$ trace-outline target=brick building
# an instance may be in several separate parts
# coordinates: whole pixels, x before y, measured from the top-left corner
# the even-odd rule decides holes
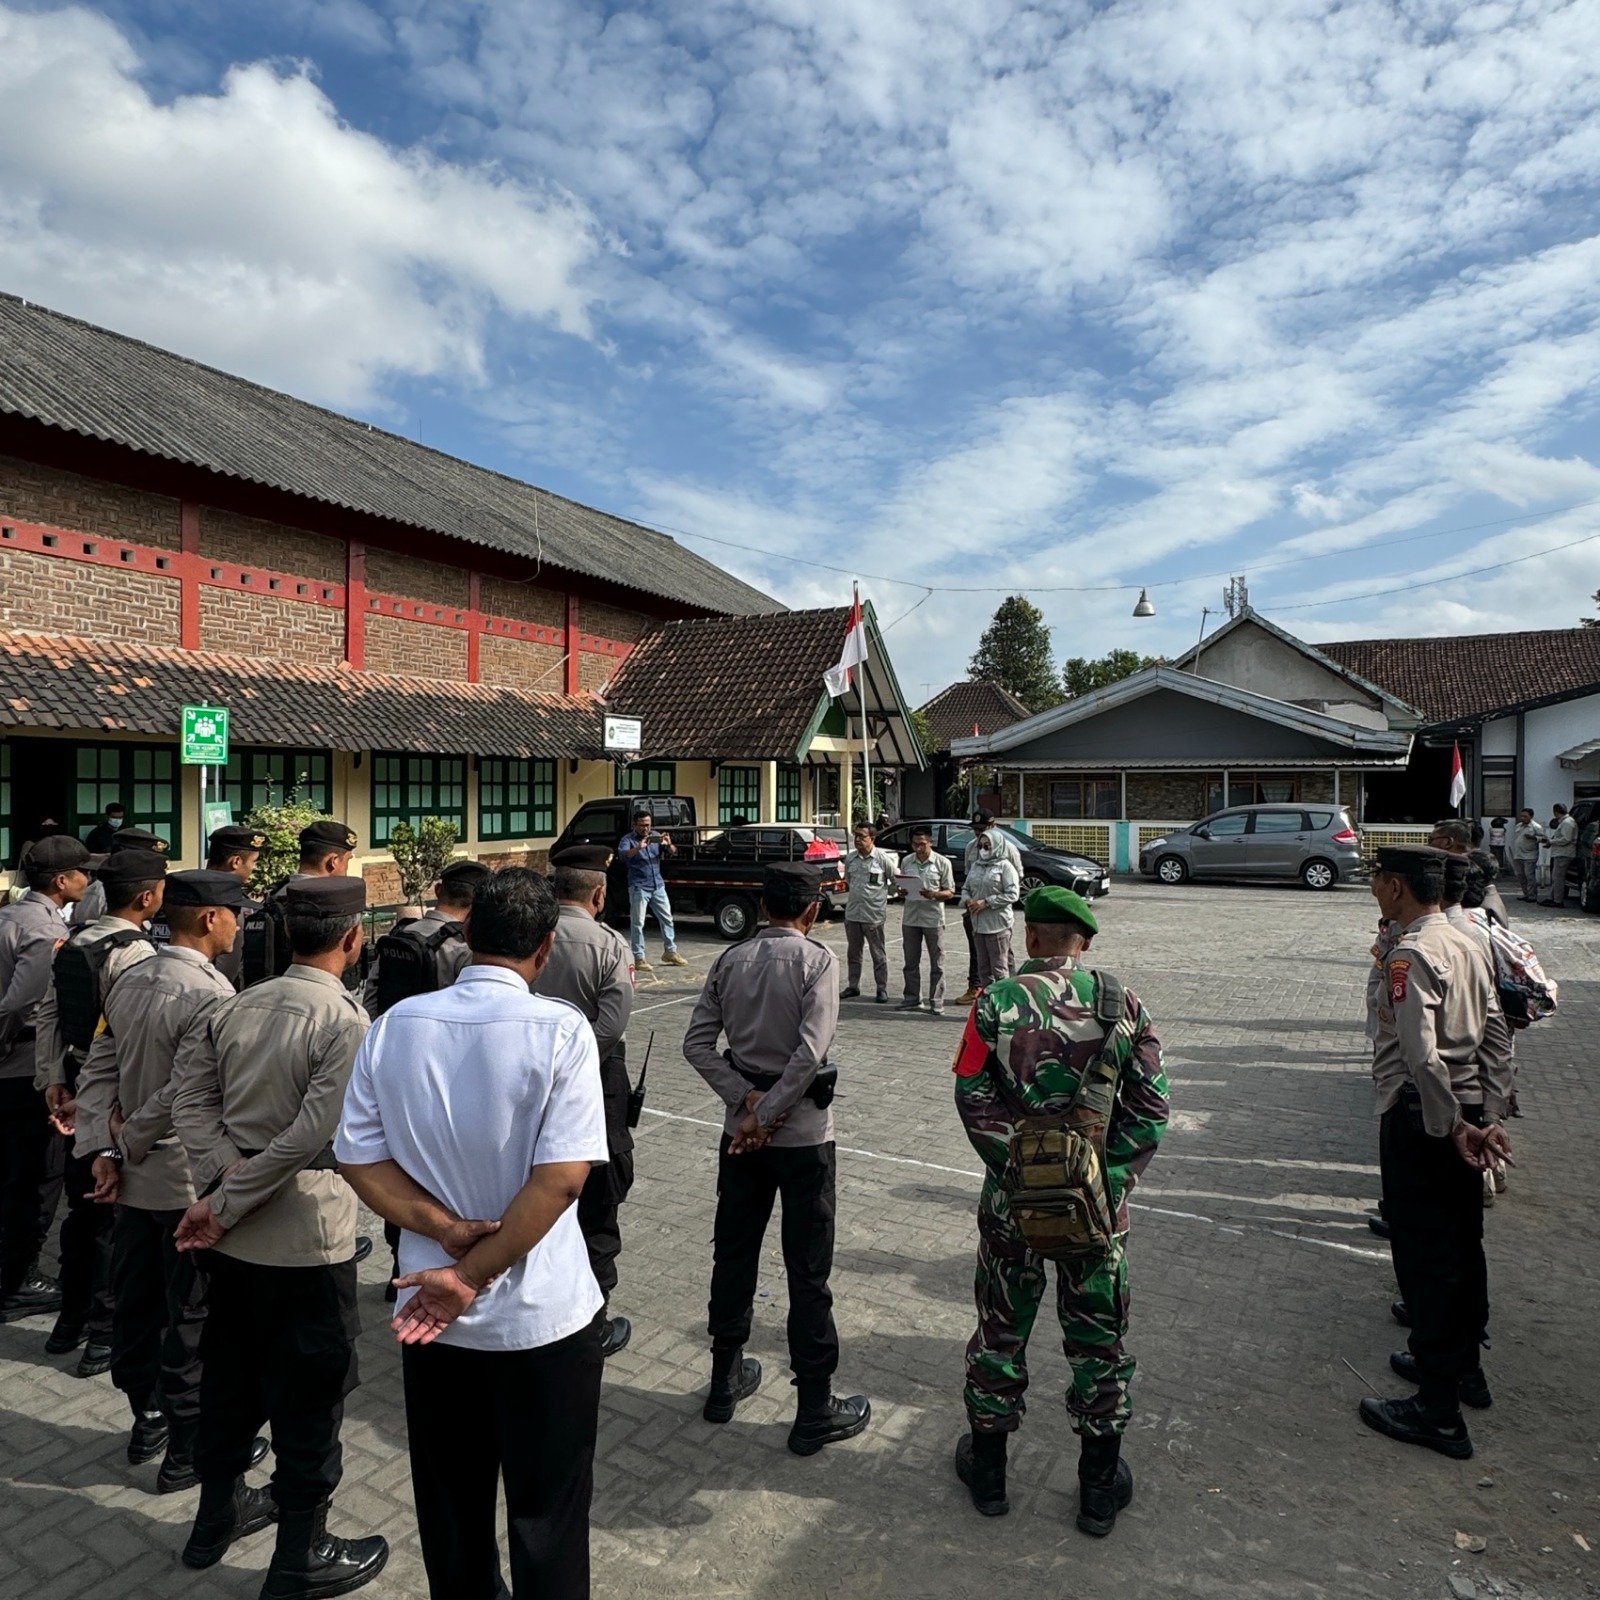
[[[198,772],[178,765],[178,707],[202,700],[231,709],[233,752],[222,787],[237,814],[295,788],[357,829],[371,870],[395,821],[436,814],[455,820],[465,846],[483,856],[536,854],[578,804],[630,784],[601,750],[601,699],[641,641],[669,622],[781,611],[778,603],[663,535],[339,415],[10,296],[0,296],[0,848],[7,862],[46,815],[81,835],[113,798],[172,842],[175,858],[193,864],[201,851]]]

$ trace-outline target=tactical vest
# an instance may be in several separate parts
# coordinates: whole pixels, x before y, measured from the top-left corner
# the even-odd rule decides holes
[[[137,942],[149,942],[147,934],[132,926],[99,939],[85,939],[82,929],[75,930],[57,952],[52,965],[60,1031],[66,1046],[80,1057],[88,1054],[101,1025],[104,996],[103,980],[105,967],[112,952]]]
[[[271,888],[262,903],[249,912],[244,920],[239,986],[242,990],[283,974],[289,968],[292,954],[288,935],[286,903],[282,891],[291,879],[285,878]]]
[[[448,987],[457,973],[445,946],[463,937],[462,924],[452,920],[427,926],[419,919],[398,926],[377,941],[378,971],[376,996],[370,1011],[374,1019],[402,999]]]

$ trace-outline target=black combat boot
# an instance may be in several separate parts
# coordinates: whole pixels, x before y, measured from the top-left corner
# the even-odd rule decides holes
[[[828,1379],[800,1381],[796,1419],[788,1435],[788,1447],[795,1454],[805,1456],[815,1454],[828,1444],[853,1438],[864,1430],[871,1418],[870,1402],[862,1395],[840,1398],[832,1395]]]
[[[1492,1394],[1480,1366],[1462,1377],[1457,1385],[1460,1403],[1475,1409],[1488,1409],[1492,1404]],[[1391,1370],[1410,1383],[1421,1384],[1421,1379],[1415,1359],[1408,1351],[1396,1351],[1390,1357]]]
[[[1359,1402],[1359,1416],[1367,1426],[1394,1439],[1431,1448],[1454,1459],[1467,1459],[1473,1455],[1473,1444],[1454,1396],[1443,1393],[1432,1394],[1424,1390],[1416,1396],[1394,1401],[1368,1397]]]
[[[47,1339],[44,1347],[47,1354],[58,1355],[72,1352],[85,1342],[86,1334],[82,1319],[60,1316],[57,1320],[51,1333]]]
[[[994,1517],[1007,1514],[1009,1510],[1006,1488],[1007,1433],[973,1432],[961,1436],[956,1447],[955,1468],[959,1478],[969,1489],[974,1506],[982,1515]]]
[[[108,1342],[90,1336],[85,1344],[80,1358],[74,1370],[77,1377],[84,1378],[98,1376],[108,1371],[112,1362],[112,1347]]]
[[[1121,1435],[1101,1436],[1085,1435],[1081,1437],[1079,1469],[1080,1509],[1076,1518],[1077,1527],[1090,1536],[1105,1537],[1113,1530],[1118,1512],[1132,1503],[1134,1484],[1131,1469],[1120,1457]]]
[[[270,1488],[255,1489],[247,1486],[242,1476],[230,1483],[225,1482],[203,1483],[196,1518],[182,1553],[183,1564],[194,1569],[207,1568],[217,1563],[235,1541],[261,1530],[278,1520],[278,1509]]]
[[[169,1433],[167,1421],[162,1412],[136,1405],[133,1424],[127,1448],[127,1460],[132,1465],[141,1465],[153,1459],[167,1447]]]
[[[33,1316],[59,1312],[63,1304],[63,1297],[59,1283],[42,1275],[36,1270],[31,1270],[17,1286],[0,1297],[0,1323],[8,1323]]]
[[[191,1421],[171,1427],[165,1456],[158,1474],[156,1492],[162,1494],[182,1492],[202,1482],[194,1460],[198,1431],[198,1421]],[[252,1442],[248,1465],[253,1468],[265,1457],[268,1447],[267,1439],[258,1435]]]
[[[310,1511],[279,1513],[276,1548],[258,1600],[327,1600],[365,1586],[384,1569],[390,1549],[382,1535],[350,1540],[329,1535],[326,1530],[327,1501]]]
[[[756,1392],[761,1380],[762,1370],[758,1360],[745,1357],[741,1348],[730,1350],[713,1350],[711,1387],[702,1414],[706,1421],[720,1424],[731,1421],[738,1403]]]

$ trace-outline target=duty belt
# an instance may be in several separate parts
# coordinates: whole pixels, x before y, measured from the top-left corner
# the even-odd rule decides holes
[[[835,1097],[838,1069],[826,1060],[819,1067],[803,1097],[810,1100],[819,1110],[827,1110]],[[777,1085],[782,1080],[782,1074],[761,1072],[741,1066],[733,1057],[731,1051],[723,1051],[724,1059],[730,1067],[755,1088],[764,1093]]]
[[[298,1170],[305,1171],[328,1171],[337,1170],[338,1164],[331,1142],[317,1153]],[[239,1155],[246,1160],[251,1159],[263,1153],[261,1150],[239,1149]]]

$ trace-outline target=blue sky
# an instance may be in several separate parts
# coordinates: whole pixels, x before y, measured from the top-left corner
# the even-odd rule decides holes
[[[1011,588],[1033,595],[1053,625],[1058,655],[1184,649],[1230,572],[1247,573],[1256,606],[1309,639],[1573,626],[1600,578],[1600,522],[1600,225],[1600,4],[1308,1],[700,0],[696,6],[310,0],[252,4],[149,0],[65,9],[0,0],[0,285],[664,528],[793,605],[841,603],[859,571],[914,699],[960,675],[992,606]],[[1151,584],[1155,621],[1129,617],[1138,584]]]

